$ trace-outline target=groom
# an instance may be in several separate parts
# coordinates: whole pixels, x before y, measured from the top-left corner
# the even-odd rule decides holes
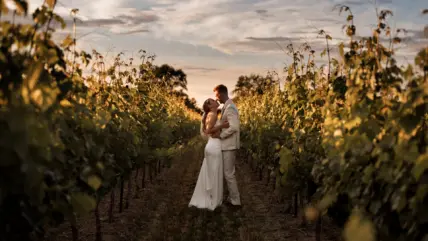
[[[229,99],[227,87],[223,85],[219,85],[214,88],[216,98],[220,103],[224,105],[222,109],[220,119],[222,122],[227,121],[229,122],[229,128],[222,130],[219,137],[221,141],[223,156],[224,176],[226,180],[228,188],[229,193],[228,202],[234,206],[241,206],[240,196],[237,185],[235,174],[235,170],[236,150],[240,148],[240,128],[239,113],[237,108],[233,101]]]

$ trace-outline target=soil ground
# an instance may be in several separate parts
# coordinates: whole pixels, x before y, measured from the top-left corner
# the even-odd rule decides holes
[[[100,211],[102,226],[103,241],[194,241],[198,240],[203,241],[237,240],[246,241],[315,241],[314,225],[301,226],[301,220],[284,211],[285,204],[279,202],[271,187],[267,186],[265,181],[259,181],[258,176],[249,169],[248,165],[239,160],[236,164],[236,171],[238,184],[241,194],[242,208],[238,209],[224,205],[212,212],[188,207],[188,203],[193,193],[202,160],[202,155],[193,153],[176,159],[170,168],[165,168],[151,183],[147,182],[146,188],[136,191],[133,185],[133,196],[138,191],[138,196],[131,199],[129,207],[121,213],[118,212],[119,191],[116,190],[114,217],[113,223],[109,223],[107,218],[110,202],[110,194],[100,204]],[[79,241],[95,240],[95,223],[94,214],[78,219]],[[72,240],[70,225],[66,223],[57,228],[50,229],[46,239],[50,241],[65,241]],[[340,234],[336,229],[327,224],[322,227],[321,241],[337,240]],[[127,192],[125,184],[125,196]]]

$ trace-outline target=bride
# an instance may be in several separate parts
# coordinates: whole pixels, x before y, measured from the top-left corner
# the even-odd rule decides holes
[[[221,146],[221,140],[219,139],[219,135],[222,128],[229,128],[229,122],[220,123],[217,119],[217,111],[219,104],[213,99],[209,98],[204,102],[203,107],[204,114],[201,123],[201,135],[208,138],[204,153],[205,154],[194,192],[189,204],[189,207],[193,206],[202,209],[206,209],[213,210],[222,204],[223,198],[223,162]]]

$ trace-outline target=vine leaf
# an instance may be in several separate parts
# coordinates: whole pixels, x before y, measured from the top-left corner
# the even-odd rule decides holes
[[[55,6],[56,2],[56,0],[46,0],[47,5],[51,8],[53,8]]]
[[[407,133],[411,133],[417,126],[419,124],[419,120],[416,116],[412,114],[409,114],[402,117],[399,122],[401,126]]]
[[[87,194],[83,193],[73,193],[71,197],[71,204],[76,212],[80,214],[84,214],[88,213],[94,209],[96,205],[95,199]]]
[[[14,0],[15,6],[16,4],[17,12],[17,13],[21,14],[25,14],[26,15],[28,11],[28,5],[27,1],[23,0]],[[2,2],[2,7],[3,5],[3,0]]]
[[[419,180],[422,175],[428,168],[428,154],[424,154],[424,155],[419,156],[415,163],[414,168],[413,166],[412,173],[413,175],[416,180]]]
[[[6,1],[4,0],[0,0],[0,8],[1,8],[0,10],[2,14],[8,14],[9,10],[6,4]]]
[[[102,184],[102,183],[101,179],[97,176],[96,175],[92,175],[88,177],[88,182],[87,180],[88,185],[92,187],[95,191],[99,189]]]
[[[345,225],[344,232],[344,236],[346,241],[375,241],[375,230],[373,225],[372,222],[364,218],[360,212],[354,210],[350,217]]]
[[[327,194],[318,202],[317,206],[318,210],[322,211],[320,212],[325,212],[337,199],[337,194],[332,192]]]

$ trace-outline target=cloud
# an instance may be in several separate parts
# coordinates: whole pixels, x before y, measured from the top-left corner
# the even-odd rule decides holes
[[[297,1],[271,0],[164,0],[74,0],[72,1],[60,1],[56,9],[57,13],[64,17],[69,25],[68,29],[58,32],[62,34],[69,33],[72,21],[70,14],[71,8],[79,8],[78,37],[83,38],[82,45],[104,48],[114,45],[119,49],[135,49],[141,46],[162,56],[183,60],[182,65],[188,67],[187,71],[203,76],[214,74],[222,65],[245,66],[267,66],[276,61],[281,65],[284,53],[282,49],[291,42],[296,46],[306,42],[318,52],[325,48],[324,40],[317,35],[321,28],[334,38],[331,44],[335,50],[338,43],[347,40],[341,26],[346,23],[346,13],[339,14],[333,7],[337,4],[349,5],[352,9],[358,37],[371,35],[376,19],[376,13],[370,0],[301,0]],[[423,28],[426,24],[426,18],[420,17],[420,11],[426,4],[426,0],[412,0],[412,5],[402,0],[376,0],[381,9],[388,8],[394,12],[394,16],[388,20],[392,27],[409,29],[408,35],[403,43],[397,46],[401,55],[409,56],[426,43],[423,37]],[[41,4],[44,0],[34,0],[29,2],[33,9]],[[212,68],[204,68],[207,64]]]
[[[267,14],[267,10],[261,9],[257,10],[255,12],[261,15],[263,15]]]
[[[345,21],[346,15],[339,16],[338,12],[332,8],[337,4],[351,5],[354,14],[357,27],[357,33],[362,36],[369,35],[372,31],[371,23],[376,23],[376,17],[369,0],[323,0],[303,0],[290,3],[286,3],[282,0],[212,0],[208,1],[192,0],[182,0],[178,1],[166,0],[148,0],[144,2],[133,0],[94,0],[89,2],[85,0],[75,0],[71,3],[65,3],[66,7],[80,6],[79,17],[83,20],[80,24],[82,28],[102,28],[113,34],[149,33],[153,39],[163,39],[196,45],[208,46],[228,54],[234,54],[240,52],[254,53],[267,51],[272,52],[278,52],[277,44],[272,41],[267,42],[268,39],[272,40],[279,36],[288,36],[292,39],[304,39],[317,44],[317,33],[322,29],[329,33],[334,39],[342,39],[346,37],[341,29]],[[378,5],[398,6],[397,1],[387,0],[377,0]],[[65,6],[59,6],[58,10],[65,13]],[[404,24],[411,25],[406,20]],[[280,39],[275,39],[279,41],[287,41]]]
[[[90,20],[82,21],[77,21],[76,25],[83,27],[94,27],[107,26],[111,26],[125,24],[125,21],[121,19],[88,19]],[[72,21],[71,19],[67,21],[67,25],[72,25],[73,23],[73,19]]]
[[[147,13],[143,11],[137,11],[131,14],[130,13],[126,14],[122,14],[114,17],[117,18],[118,18],[130,24],[137,24],[154,22],[160,19],[159,18],[157,15],[151,13]]]
[[[146,29],[135,29],[137,30],[133,30],[125,31],[119,34],[126,34],[126,35],[130,34],[141,33],[146,33],[150,31]]]
[[[219,71],[221,69],[217,68],[212,68],[197,66],[184,66],[180,68],[187,70],[185,71],[187,71],[203,73],[211,72],[215,71]]]

